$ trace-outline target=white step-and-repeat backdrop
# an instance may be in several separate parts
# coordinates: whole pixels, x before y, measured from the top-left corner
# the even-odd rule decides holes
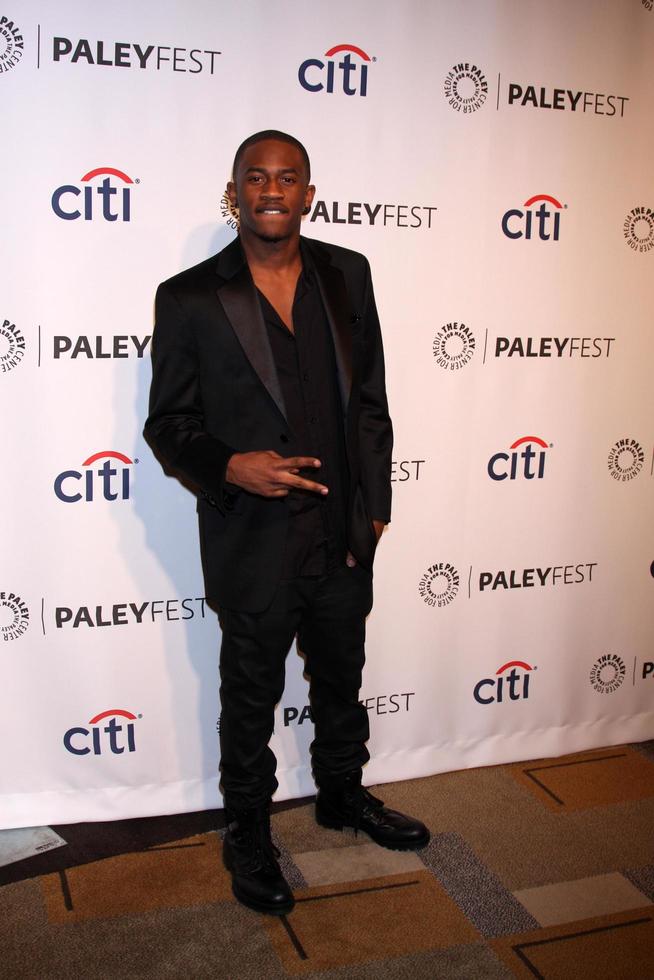
[[[297,135],[308,147],[318,191],[304,234],[364,251],[371,260],[387,350],[389,396],[395,424],[394,515],[378,551],[364,697],[373,730],[367,784],[654,737],[653,559],[654,149],[654,14],[651,0],[468,0],[324,2],[196,0],[99,4],[70,0],[2,0],[0,6],[1,192],[0,393],[2,416],[0,607],[0,827],[104,819],[216,807],[219,628],[203,597],[194,498],[162,472],[141,436],[149,387],[153,295],[158,282],[220,250],[235,235],[235,219],[222,196],[236,146],[249,133],[272,126]],[[275,732],[282,799],[312,792],[308,762],[311,722],[300,659],[293,650]]]

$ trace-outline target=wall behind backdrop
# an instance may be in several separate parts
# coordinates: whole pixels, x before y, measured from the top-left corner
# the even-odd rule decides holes
[[[147,413],[153,297],[158,282],[216,252],[235,236],[235,218],[222,197],[235,147],[251,132],[273,126],[297,135],[310,150],[317,195],[303,233],[365,252],[371,261],[385,340],[390,402],[396,430],[393,520],[378,549],[364,691],[372,728],[367,784],[654,737],[653,518],[654,191],[652,187],[654,15],[651,0],[524,0],[301,2],[199,0],[93,5],[76,0],[3,0],[0,4],[0,89],[3,147],[0,325],[0,389],[3,429],[0,583],[0,827],[139,816],[217,806],[218,625],[203,597],[194,498],[160,469],[140,433]],[[282,799],[312,792],[307,752],[312,733],[301,660],[292,650],[274,737]]]

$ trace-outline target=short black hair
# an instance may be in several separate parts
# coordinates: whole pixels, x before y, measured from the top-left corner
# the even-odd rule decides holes
[[[235,179],[238,166],[245,150],[250,146],[266,140],[275,140],[288,143],[296,147],[301,153],[306,170],[307,177],[307,181],[310,181],[311,171],[309,157],[306,149],[302,143],[296,138],[286,133],[273,129],[269,129],[255,133],[245,139],[238,148],[235,154],[233,165],[233,179]]]

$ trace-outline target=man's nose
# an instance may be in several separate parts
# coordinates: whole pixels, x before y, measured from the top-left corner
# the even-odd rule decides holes
[[[262,192],[262,197],[267,198],[275,197],[276,198],[283,197],[284,193],[284,187],[273,179],[266,184],[266,185]]]

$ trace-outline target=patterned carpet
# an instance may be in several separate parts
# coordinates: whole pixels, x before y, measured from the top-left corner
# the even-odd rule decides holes
[[[430,847],[416,854],[384,851],[365,837],[325,830],[315,825],[311,803],[279,807],[273,818],[274,837],[282,851],[284,869],[296,892],[297,906],[287,918],[263,917],[236,904],[221,859],[221,813],[55,828],[69,845],[0,869],[0,976],[22,978],[228,978],[232,980],[283,980],[292,976],[324,980],[379,980],[383,978],[544,978],[548,980],[646,980],[654,975],[654,742],[592,751],[562,758],[458,772],[376,788],[389,805],[409,810],[433,828]]]

